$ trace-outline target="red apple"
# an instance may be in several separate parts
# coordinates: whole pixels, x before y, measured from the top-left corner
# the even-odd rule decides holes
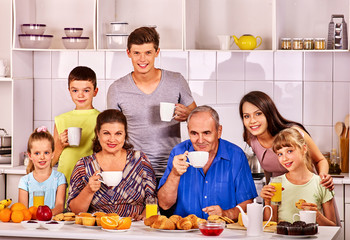
[[[39,206],[36,213],[37,220],[42,221],[47,221],[51,220],[52,217],[52,213],[51,209],[46,205],[42,205],[44,206]]]

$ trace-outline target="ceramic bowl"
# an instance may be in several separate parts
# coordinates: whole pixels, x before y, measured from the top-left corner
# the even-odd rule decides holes
[[[83,28],[64,28],[65,33],[67,37],[81,37],[81,36],[83,32]]]
[[[63,45],[64,45],[66,49],[85,49],[87,47],[89,39],[89,37],[62,37]]]
[[[43,35],[25,34],[19,34],[19,42],[21,47],[24,48],[42,49],[46,49],[50,47],[53,36],[54,35]]]
[[[110,25],[110,29],[111,33],[118,34],[116,33],[121,34],[126,34],[128,23],[126,22],[111,22]]]
[[[46,222],[40,225],[43,227],[51,231],[57,231],[63,227],[64,226],[64,222],[53,221],[50,221]]]
[[[128,34],[106,34],[107,42],[107,48],[110,49],[126,49],[127,45]]]
[[[23,34],[29,34],[40,35],[44,34],[44,33],[46,29],[46,25],[44,24],[22,24],[21,26],[21,30]]]
[[[30,220],[28,221],[22,221],[21,224],[23,227],[29,230],[33,230],[38,228],[40,227],[40,223],[38,221]]]
[[[208,222],[201,223],[199,224],[199,228],[202,234],[206,236],[219,236],[224,230],[225,226],[225,222],[221,222],[207,221]]]

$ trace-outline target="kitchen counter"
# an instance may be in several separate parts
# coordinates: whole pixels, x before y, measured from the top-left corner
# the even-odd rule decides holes
[[[203,239],[212,238],[204,236],[199,230],[191,232],[179,233],[165,232],[150,228],[144,225],[142,221],[140,222],[133,222],[131,227],[128,231],[116,233],[112,232],[108,232],[101,229],[93,229],[74,224],[70,225],[66,225],[58,231],[51,231],[41,228],[30,230],[23,228],[21,224],[11,223],[0,223],[0,233],[1,239],[27,239],[31,238],[50,239],[106,239],[104,240],[113,239],[157,239],[161,240],[166,239],[177,239],[181,238],[182,240]],[[223,233],[214,239],[220,240],[229,239],[252,239],[246,236],[246,231],[242,230],[225,229]],[[334,239],[340,228],[338,227],[327,227],[321,226],[317,235],[317,239],[324,240],[329,240]],[[285,237],[281,237],[274,233],[266,233],[264,232],[262,236],[254,239],[272,239],[276,240],[281,239],[286,239]]]

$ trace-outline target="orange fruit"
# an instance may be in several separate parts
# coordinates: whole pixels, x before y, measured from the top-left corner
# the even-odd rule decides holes
[[[101,224],[102,228],[107,229],[115,229],[118,225],[117,219],[116,221],[113,217],[106,216],[102,216],[101,219]]]
[[[26,209],[22,210],[22,211],[24,215],[24,221],[31,220],[32,216],[32,213],[28,210],[30,209]]]
[[[12,212],[9,208],[5,208],[1,210],[0,213],[0,220],[3,222],[9,222],[11,218],[11,214]]]
[[[33,206],[28,209],[31,213],[32,218],[31,216],[32,221],[33,220],[36,220],[37,218],[36,217],[37,207]]]
[[[11,206],[11,211],[20,210],[20,211],[26,209],[27,209],[25,205],[19,202],[15,203]]]
[[[120,230],[125,229],[129,229],[131,225],[132,220],[131,219],[130,217],[125,217],[121,219],[118,222],[118,224],[117,229]]]
[[[16,210],[12,212],[11,216],[11,220],[15,223],[19,223],[24,220],[24,215],[22,211],[20,210]]]

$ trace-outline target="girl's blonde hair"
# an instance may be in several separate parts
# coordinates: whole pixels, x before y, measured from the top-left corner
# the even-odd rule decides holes
[[[54,139],[53,137],[47,129],[47,128],[43,126],[43,127],[36,128],[32,134],[30,136],[28,140],[27,148],[27,152],[30,153],[31,153],[32,145],[34,141],[47,140],[51,143],[52,152],[54,152]],[[26,169],[27,174],[33,171],[34,169],[34,165],[31,159],[29,161],[28,165]]]
[[[307,150],[304,156],[304,161],[308,169],[313,172],[313,168],[308,149],[306,142],[300,131],[294,128],[286,128],[278,133],[275,138],[273,142],[273,146],[272,148],[275,153],[279,150],[284,147],[292,147],[297,148],[302,151],[304,151],[304,147],[305,145]]]

